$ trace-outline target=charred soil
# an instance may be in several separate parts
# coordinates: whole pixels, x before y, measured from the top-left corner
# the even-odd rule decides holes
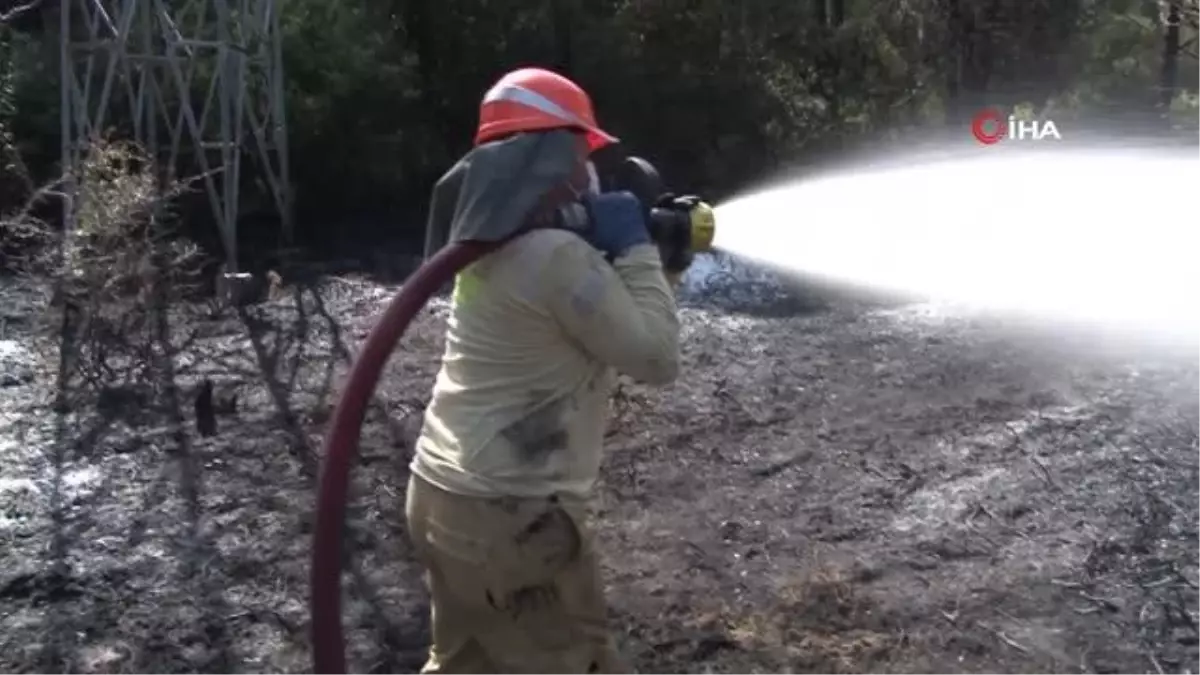
[[[597,511],[614,624],[626,654],[640,671],[1197,672],[1198,369],[1196,361],[1148,353],[1105,353],[1009,329],[997,321],[918,306],[884,309],[837,305],[805,315],[735,313],[702,305],[685,309],[686,364],[680,381],[661,391],[624,383],[613,396],[614,419]],[[54,344],[36,336],[31,317],[39,296],[12,285],[0,292],[0,670],[20,672],[304,671],[308,669],[307,580],[317,453],[348,358],[394,290],[359,280],[330,279],[262,305],[209,318],[185,311],[171,317],[168,365],[157,379],[57,397]],[[402,525],[406,463],[442,348],[445,306],[435,302],[414,325],[390,364],[366,424],[357,468],[345,589],[350,664],[359,673],[416,670],[425,655],[428,604]],[[215,434],[197,434],[191,397],[206,378],[214,384]]]

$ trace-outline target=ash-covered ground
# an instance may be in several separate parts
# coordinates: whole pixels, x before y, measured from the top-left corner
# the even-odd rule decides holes
[[[686,366],[679,382],[661,391],[625,384],[613,395],[614,420],[598,509],[613,620],[627,655],[639,670],[686,672],[1198,672],[1198,366],[1195,356],[1094,349],[1085,333],[1061,339],[1016,329],[1002,321],[927,305],[881,306],[839,300],[828,305],[733,272],[684,294]],[[17,672],[303,671],[309,668],[307,586],[315,476],[323,433],[347,360],[395,289],[351,278],[327,278],[314,287],[219,318],[182,310],[172,317],[177,351],[160,380],[108,388],[101,397],[77,391],[56,407],[57,362],[53,342],[34,329],[39,294],[15,282],[0,286],[0,668]],[[417,669],[427,640],[427,603],[402,522],[408,453],[441,351],[445,305],[436,301],[414,325],[390,364],[364,431],[356,481],[345,583],[351,667],[360,673]],[[192,417],[192,394],[202,377],[214,381],[223,410],[213,437],[198,435]]]

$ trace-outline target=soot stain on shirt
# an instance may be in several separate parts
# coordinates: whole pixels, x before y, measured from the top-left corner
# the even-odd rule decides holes
[[[605,278],[602,272],[596,268],[594,261],[592,266],[577,288],[572,292],[570,302],[572,308],[580,317],[589,317],[596,312],[605,289]]]
[[[567,402],[559,400],[532,411],[528,415],[507,427],[500,434],[514,446],[520,458],[528,463],[544,462],[554,451],[567,449],[568,435],[562,418]]]

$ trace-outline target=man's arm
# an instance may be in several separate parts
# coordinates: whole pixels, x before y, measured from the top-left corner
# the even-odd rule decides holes
[[[549,304],[553,314],[565,331],[595,358],[640,381],[653,385],[664,385],[673,381],[679,374],[679,343],[680,327],[674,295],[662,268],[657,247],[651,244],[635,245],[610,265],[597,250],[583,240],[573,238],[557,248],[548,267]]]

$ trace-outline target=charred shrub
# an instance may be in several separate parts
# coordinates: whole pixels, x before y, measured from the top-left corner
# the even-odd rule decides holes
[[[20,253],[7,259],[9,269],[40,281],[46,290],[43,333],[46,346],[60,349],[64,384],[77,383],[98,396],[117,388],[143,388],[153,381],[157,361],[179,349],[166,328],[166,313],[197,284],[203,259],[199,248],[174,232],[170,201],[184,189],[184,184],[162,184],[155,163],[136,144],[98,140],[88,147],[77,172],[35,191],[24,207],[0,220],[6,241],[17,242]],[[56,198],[73,210],[75,216],[72,228],[60,228],[35,215],[38,205]],[[64,187],[74,185],[73,194]]]

